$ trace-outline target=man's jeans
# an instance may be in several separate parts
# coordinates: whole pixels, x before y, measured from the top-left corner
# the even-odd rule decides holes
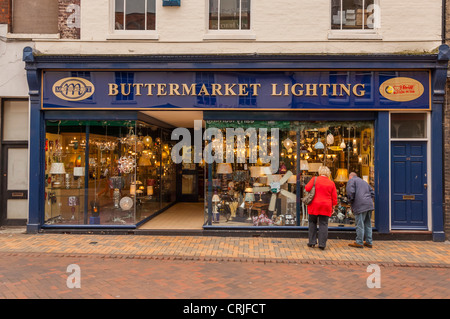
[[[356,230],[356,243],[362,245],[363,245],[364,237],[367,244],[372,244],[372,225],[371,220],[372,210],[364,212],[357,214],[355,214]]]

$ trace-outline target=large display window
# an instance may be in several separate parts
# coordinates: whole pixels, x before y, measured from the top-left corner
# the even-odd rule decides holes
[[[346,184],[352,171],[374,187],[374,123],[370,121],[336,122],[264,121],[206,121],[206,128],[215,129],[221,132],[210,140],[213,146],[215,161],[206,166],[207,175],[212,174],[206,186],[206,191],[209,195],[205,200],[205,224],[219,226],[308,226],[307,206],[301,203],[304,187],[318,172],[320,166],[324,165],[329,167],[338,192],[338,202],[329,221],[329,227],[355,227],[355,218],[346,196]],[[253,143],[250,137],[253,131],[257,133],[257,144]],[[237,132],[242,129],[243,135],[234,134],[230,139],[230,132]],[[234,154],[233,160],[229,161],[230,152]],[[373,225],[376,218],[373,213]],[[254,154],[258,154],[255,161]]]
[[[139,121],[87,121],[47,120],[46,125],[45,158],[45,225],[133,225],[151,216],[176,200],[175,166],[169,156],[172,146],[169,132],[155,126]]]

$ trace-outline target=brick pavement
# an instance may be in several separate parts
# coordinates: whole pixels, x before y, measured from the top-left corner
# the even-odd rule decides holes
[[[0,233],[0,252],[4,253],[37,254],[56,254],[60,256],[75,255],[98,255],[114,258],[174,259],[217,261],[222,260],[272,262],[307,262],[359,264],[368,264],[375,262],[398,266],[418,266],[450,268],[450,242],[439,243],[428,241],[375,241],[373,249],[360,249],[348,247],[349,240],[329,240],[326,250],[322,251],[317,248],[308,248],[306,244],[307,240],[300,238],[236,237],[178,236],[162,236],[63,234],[26,234],[18,232],[14,233]]]

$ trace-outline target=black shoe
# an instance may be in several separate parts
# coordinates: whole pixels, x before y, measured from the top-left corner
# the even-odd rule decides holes
[[[323,247],[319,246],[319,247],[321,250],[325,250],[325,247]]]
[[[308,242],[307,246],[311,248],[314,248],[315,246],[315,244],[309,244]]]

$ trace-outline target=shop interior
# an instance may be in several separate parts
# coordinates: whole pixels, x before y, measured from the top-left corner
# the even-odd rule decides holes
[[[144,111],[145,115],[167,125],[163,127],[144,121],[86,121],[46,120],[45,163],[45,225],[135,225],[142,229],[200,229],[204,226],[307,226],[307,207],[296,201],[298,191],[301,197],[304,186],[317,172],[321,164],[329,167],[338,192],[338,203],[329,222],[330,227],[354,227],[354,217],[346,197],[345,188],[349,173],[353,171],[374,186],[374,140],[373,122],[307,122],[285,121],[221,121],[203,121],[203,112],[187,111]],[[179,141],[171,139],[172,128],[183,127],[193,131],[195,120],[202,120],[203,129],[214,127],[222,131],[225,138],[227,128],[268,128],[267,144],[250,145],[248,138],[243,143],[235,141],[233,153],[243,152],[246,161],[238,161],[237,155],[233,163],[174,163],[171,157],[171,150]],[[268,153],[273,154],[271,147],[276,147],[279,155],[277,172],[267,171],[267,165],[260,161],[249,161],[254,147],[260,150],[267,147]],[[279,132],[279,143],[271,144],[270,128],[276,128]],[[223,141],[210,141],[222,146],[225,153],[227,144]]]

